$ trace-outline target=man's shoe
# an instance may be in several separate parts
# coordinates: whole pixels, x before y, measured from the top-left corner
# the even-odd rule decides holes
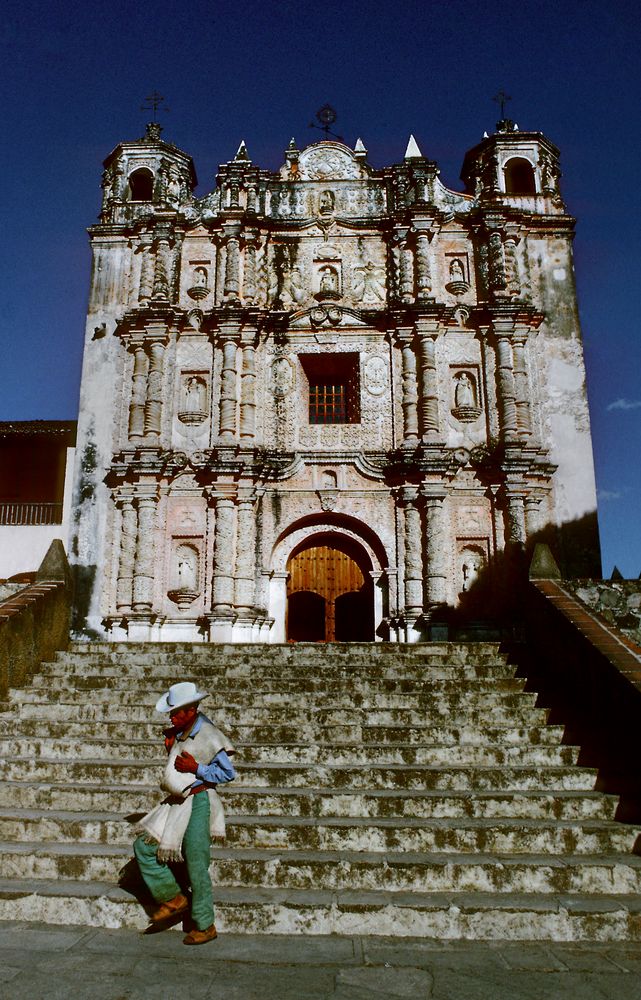
[[[206,943],[217,938],[217,933],[215,925],[213,924],[205,930],[194,929],[187,934],[183,940],[183,943],[187,945],[198,945]]]
[[[179,915],[189,908],[189,901],[183,894],[179,894],[172,899],[161,904],[151,915],[150,919],[152,924],[161,924]]]

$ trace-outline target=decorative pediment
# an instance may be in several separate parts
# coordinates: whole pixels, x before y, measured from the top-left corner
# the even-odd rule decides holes
[[[296,179],[318,181],[364,179],[368,177],[367,167],[357,159],[355,152],[342,143],[331,141],[322,141],[308,147],[300,153],[297,164]],[[285,166],[281,172],[281,176],[290,177],[289,166]]]

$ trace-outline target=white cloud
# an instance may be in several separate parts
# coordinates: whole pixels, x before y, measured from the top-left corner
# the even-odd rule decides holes
[[[621,498],[622,494],[617,491],[597,489],[597,499],[604,502],[617,500]]]
[[[641,408],[641,400],[629,400],[624,398],[620,398],[610,403],[606,408],[607,411],[618,410],[622,410],[626,411]]]

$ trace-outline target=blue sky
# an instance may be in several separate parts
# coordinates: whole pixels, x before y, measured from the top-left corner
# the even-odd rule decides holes
[[[308,126],[318,108],[328,101],[338,110],[337,129],[350,144],[361,135],[375,167],[401,160],[410,131],[426,156],[438,160],[444,182],[455,189],[464,155],[498,119],[492,97],[502,87],[513,97],[507,111],[523,129],[541,130],[561,148],[564,200],[578,220],[575,259],[588,374],[605,576],[615,563],[627,578],[641,572],[641,473],[638,444],[641,428],[641,345],[636,294],[640,284],[639,221],[639,119],[641,16],[637,3],[620,0],[607,5],[587,0],[481,4],[452,0],[448,3],[327,0],[322,3],[261,0],[139,4],[118,0],[102,5],[6,0],[0,32],[4,146],[0,169],[3,196],[1,419],[70,419],[76,417],[89,266],[86,227],[97,219],[102,160],[119,141],[141,137],[148,116],[139,107],[154,88],[166,96],[165,137],[194,157],[202,193],[213,186],[217,164],[231,159],[243,137],[255,162],[275,170],[293,134],[301,147],[317,137]]]

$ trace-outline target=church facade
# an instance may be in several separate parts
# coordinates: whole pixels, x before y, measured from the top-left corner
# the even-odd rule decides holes
[[[586,550],[598,568],[594,472],[571,248],[574,220],[567,214],[559,189],[559,152],[541,133],[520,131],[507,119],[464,157],[463,192],[448,190],[412,138],[402,162],[380,170],[369,165],[365,145],[322,140],[300,151],[292,139],[278,173],[254,165],[243,142],[234,159],[220,167],[213,192],[197,199],[193,161],[150,125],[143,140],[121,143],[105,161],[101,220],[90,229],[93,261],[82,379],[70,560],[76,567],[79,627],[113,639],[278,642],[298,639],[419,641],[439,615],[536,538],[560,539],[565,526],[588,523]]]

